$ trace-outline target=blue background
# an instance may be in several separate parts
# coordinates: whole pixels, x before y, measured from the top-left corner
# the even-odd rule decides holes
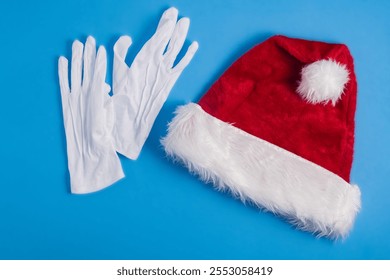
[[[388,177],[390,173],[389,155],[390,129],[390,1],[304,1],[157,1],[102,0],[96,1],[78,0],[56,1],[1,1],[0,8],[1,59],[0,64],[1,94],[0,109],[1,135],[0,142],[0,259],[390,259],[390,189]],[[166,125],[177,105],[197,100],[234,60],[256,44],[275,34],[332,42],[346,43],[354,56],[359,89],[356,117],[356,139],[352,181],[359,184],[362,192],[362,208],[351,234],[344,242],[331,242],[294,229],[288,224],[270,214],[244,204],[199,181],[182,167],[167,160],[158,140],[165,134]],[[135,162],[121,157],[126,178],[101,192],[88,195],[71,195],[69,191],[69,178],[57,72],[57,60],[60,55],[71,56],[71,42],[77,38],[83,41],[91,34],[107,48],[111,73],[113,43],[120,35],[130,34],[134,42],[129,55],[129,63],[147,39],[152,35],[162,12],[171,5],[177,7],[181,16],[190,16],[191,25],[187,43],[197,40],[201,46],[193,61],[178,80],[160,114],[139,159]]]

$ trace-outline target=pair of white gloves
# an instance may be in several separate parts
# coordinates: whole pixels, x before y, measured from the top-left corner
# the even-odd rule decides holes
[[[79,41],[75,41],[72,46],[71,75],[71,87],[69,87],[68,70],[68,60],[64,57],[59,57],[58,68],[65,130],[67,143],[68,165],[71,181],[71,191],[78,194],[94,192],[104,188],[125,177],[117,153],[118,152],[133,160],[137,158],[149,134],[155,120],[174,84],[184,69],[189,63],[198,49],[198,42],[193,42],[180,62],[173,68],[173,64],[185,41],[190,22],[188,18],[183,18],[177,21],[178,11],[174,8],[170,8],[163,13],[155,33],[145,44],[135,58],[130,68],[125,62],[126,54],[132,42],[130,37],[124,36],[120,37],[114,46],[113,83],[113,95],[109,96],[110,86],[105,82],[107,66],[106,49],[101,45],[96,54],[96,43],[94,38],[88,36],[85,46]]]

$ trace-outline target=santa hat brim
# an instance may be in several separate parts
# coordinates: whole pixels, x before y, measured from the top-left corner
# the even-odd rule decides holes
[[[318,165],[277,146],[245,132],[208,114],[198,104],[190,103],[177,109],[175,118],[170,123],[167,136],[161,140],[168,155],[183,162],[191,172],[198,174],[202,180],[213,183],[219,190],[229,190],[243,201],[250,201],[262,208],[284,217],[301,229],[313,232],[320,236],[327,236],[332,238],[345,237],[351,229],[356,215],[360,208],[360,192],[358,187],[347,182],[337,175]]]

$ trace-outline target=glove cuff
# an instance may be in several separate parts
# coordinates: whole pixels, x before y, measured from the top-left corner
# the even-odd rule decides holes
[[[107,155],[103,155],[98,158],[87,160],[81,160],[73,167],[69,166],[69,170],[71,179],[71,192],[74,194],[83,194],[95,192],[103,189],[113,184],[124,177],[124,175],[119,158],[115,152],[114,152]]]

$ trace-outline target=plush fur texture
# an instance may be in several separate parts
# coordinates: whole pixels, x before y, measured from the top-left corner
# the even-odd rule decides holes
[[[198,104],[209,114],[246,132],[271,143],[319,165],[343,178],[349,183],[353,156],[354,136],[354,121],[357,87],[352,57],[347,47],[341,44],[333,44],[289,38],[282,36],[274,36],[251,49],[230,66],[201,99]],[[303,67],[319,60],[328,58],[339,62],[346,66],[350,74],[343,94],[334,107],[330,102],[326,104],[322,103],[314,104],[308,102],[301,97],[297,91],[298,82],[301,78],[300,74]]]
[[[333,107],[341,97],[345,86],[349,79],[349,73],[345,65],[341,64],[336,61],[327,59],[322,59],[304,67],[301,72],[301,80],[297,92],[308,102],[314,104],[331,102]]]
[[[229,190],[243,201],[248,200],[276,214],[284,216],[289,221],[301,229],[315,233],[320,236],[327,236],[332,238],[345,237],[351,229],[356,215],[360,207],[360,192],[357,186],[351,185],[335,174],[294,154],[245,132],[208,114],[197,104],[191,103],[177,109],[175,117],[169,126],[168,135],[161,141],[167,154],[182,161],[192,172],[198,174],[202,180],[213,183],[219,190]]]

